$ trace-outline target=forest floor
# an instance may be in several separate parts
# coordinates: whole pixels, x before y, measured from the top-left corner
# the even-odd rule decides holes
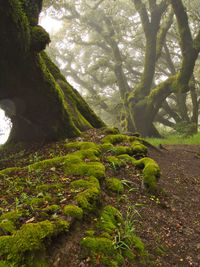
[[[186,267],[189,266],[200,266],[200,146],[183,145],[165,146],[159,149],[148,148],[148,156],[156,161],[161,169],[162,175],[158,183],[159,187],[158,192],[154,194],[145,193],[141,185],[141,171],[128,164],[124,168],[117,169],[105,162],[106,170],[106,177],[110,178],[114,177],[122,181],[124,186],[124,190],[121,194],[108,191],[106,185],[102,183],[101,203],[99,210],[108,205],[111,205],[118,209],[123,216],[124,220],[132,219],[136,235],[141,238],[148,253],[146,263],[142,263],[136,253],[136,258],[134,263],[125,258],[122,267],[151,266],[169,267],[174,266]],[[86,255],[84,250],[80,245],[80,241],[85,237],[85,231],[91,229],[98,219],[99,211],[83,217],[82,221],[76,221],[71,227],[69,232],[65,234],[60,234],[55,237],[47,249],[47,260],[50,267],[81,267],[110,266],[105,264],[101,263],[101,254],[99,252],[95,261],[90,254]],[[46,159],[64,155],[68,152],[63,141],[46,145],[34,145],[27,147],[18,147],[10,149],[6,151],[0,150],[0,169],[4,169],[10,167],[22,167]],[[12,210],[15,205],[26,208],[28,196],[29,192],[33,192],[35,187],[34,180],[37,175],[30,173],[29,178],[29,186],[16,190],[10,180],[8,187],[4,182],[1,188],[1,207],[0,214]],[[88,141],[99,144],[104,135],[103,130],[97,130],[93,129],[88,131],[80,137],[69,141]],[[55,192],[55,187],[53,194],[59,198],[56,203],[62,203],[61,206],[68,204],[71,198],[71,194],[69,190]],[[20,224],[40,222],[39,209],[36,214],[33,209],[28,215],[24,215],[21,219]],[[61,171],[53,167],[40,175],[40,182],[48,184],[51,182],[49,176],[53,172],[63,177]],[[44,210],[49,206],[50,202],[45,201],[40,208]],[[24,176],[26,171],[18,171],[18,175]],[[5,259],[0,257],[0,262]],[[22,193],[24,200],[21,200]],[[73,176],[69,179],[75,179]]]

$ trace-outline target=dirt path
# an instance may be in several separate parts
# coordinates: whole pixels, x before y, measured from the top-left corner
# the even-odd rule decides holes
[[[155,246],[155,241],[157,245],[157,253],[161,255],[156,260],[157,266],[200,266],[200,160],[195,152],[200,152],[200,146],[165,146],[167,150],[163,150],[162,154],[152,150],[150,152],[150,157],[157,161],[162,171],[162,178],[160,182],[161,187],[165,188],[168,197],[156,201],[160,201],[159,205],[151,207],[150,212],[151,216],[147,215],[147,208],[144,209],[145,214],[142,214],[144,225],[143,224],[145,240],[147,236],[148,246],[151,250],[151,244]]]

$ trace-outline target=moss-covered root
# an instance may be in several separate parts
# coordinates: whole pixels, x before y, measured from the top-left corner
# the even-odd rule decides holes
[[[55,222],[51,222],[47,220],[42,222],[36,223],[31,223],[23,225],[19,230],[15,231],[12,235],[0,236],[0,259],[5,262],[9,264],[8,266],[12,266],[16,267],[21,266],[36,267],[34,266],[41,267],[49,267],[45,260],[45,245],[47,241],[50,241],[51,237],[56,235],[62,231],[68,231],[69,225],[66,221],[59,220]]]
[[[81,242],[81,245],[86,255],[90,256],[91,260],[96,261],[96,260],[100,254],[99,263],[105,266],[116,267],[121,266],[125,263],[124,259],[127,258],[130,264],[134,263],[136,259],[136,254],[139,259],[140,257],[140,262],[146,263],[147,255],[143,242],[134,234],[134,230],[133,226],[125,227],[127,224],[127,218],[123,218],[120,212],[115,208],[111,206],[106,206],[101,214],[100,219],[95,226],[98,231],[91,230],[86,232],[86,235]],[[95,233],[99,232],[99,234]]]
[[[143,179],[144,185],[148,192],[151,193],[155,193],[158,187],[157,182],[159,179],[161,175],[160,169],[158,165],[153,159],[146,157],[143,158],[139,160],[137,160],[130,156],[126,154],[122,155],[119,155],[118,158],[122,160],[124,160],[131,163],[135,166],[140,168],[144,170],[142,172],[143,174]]]
[[[157,189],[157,182],[159,179],[161,175],[160,169],[158,165],[154,160],[147,157],[146,157],[139,160],[135,160],[134,163],[134,165],[138,167],[143,168],[143,181],[146,188],[148,192],[153,193],[155,193]]]

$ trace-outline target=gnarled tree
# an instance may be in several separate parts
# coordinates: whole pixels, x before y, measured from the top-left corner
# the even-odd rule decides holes
[[[5,110],[8,117],[10,117],[13,125],[8,142],[34,141],[51,141],[79,135],[81,131],[85,130],[92,127],[102,127],[104,124],[94,113],[76,90],[69,85],[59,70],[46,54],[43,50],[50,41],[49,35],[42,27],[38,25],[38,17],[42,7],[42,0],[8,0],[2,2],[0,8],[0,33],[1,37],[0,46],[1,53],[0,60],[0,99],[1,107]]]

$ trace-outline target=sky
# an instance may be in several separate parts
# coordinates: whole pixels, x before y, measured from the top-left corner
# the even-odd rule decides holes
[[[10,124],[8,120],[5,116],[5,112],[1,109],[0,110],[0,145],[5,143],[7,140],[9,136],[10,130]],[[39,23],[47,32],[51,34],[52,33],[57,31],[61,26],[62,22],[58,21],[53,19],[48,16],[43,17],[41,13],[41,17]]]

